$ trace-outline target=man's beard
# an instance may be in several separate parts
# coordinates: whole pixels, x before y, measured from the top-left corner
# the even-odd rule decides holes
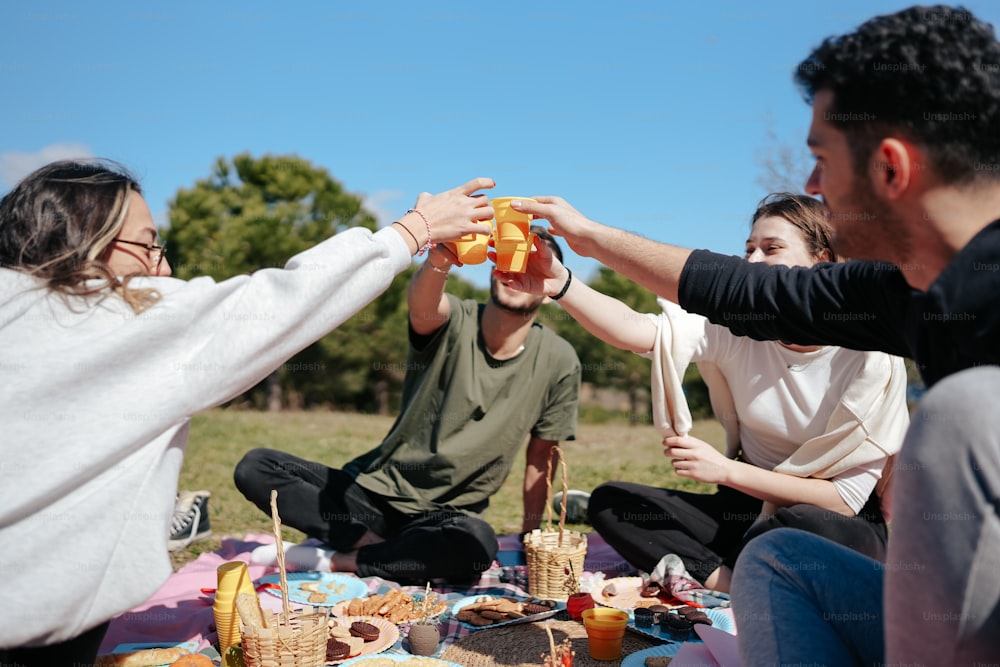
[[[834,247],[837,253],[845,258],[892,262],[898,258],[909,256],[912,242],[911,237],[899,216],[883,201],[876,196],[870,184],[863,178],[855,176],[851,188],[850,200],[855,211],[847,213],[833,213]]]
[[[501,302],[497,286],[497,281],[492,279],[490,289],[490,300],[496,307],[508,313],[520,315],[526,319],[534,316],[537,311],[541,306],[543,299],[539,299],[529,304],[522,306],[515,306]]]

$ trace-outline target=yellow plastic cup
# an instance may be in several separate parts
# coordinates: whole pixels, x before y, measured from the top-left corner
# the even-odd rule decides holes
[[[487,258],[488,243],[492,230],[490,226],[484,225],[484,233],[475,233],[466,235],[452,241],[446,243],[462,264],[474,265],[484,263]]]
[[[238,613],[236,607],[236,596],[242,593],[248,593],[257,595],[246,563],[241,561],[232,561],[220,565],[217,570],[218,583],[213,606],[213,611],[219,638],[219,647],[220,653],[224,653],[230,646],[241,642]]]
[[[588,638],[588,647],[591,658],[603,661],[620,660],[622,653],[622,643],[628,620],[628,613],[622,610],[606,607],[596,607],[582,611],[583,620]]]
[[[504,243],[523,242],[527,239],[530,229],[530,224],[533,217],[529,214],[523,213],[511,208],[510,203],[515,200],[535,202],[534,199],[522,197],[500,197],[489,200],[494,210],[494,219],[496,223],[496,232],[494,236],[495,244]]]

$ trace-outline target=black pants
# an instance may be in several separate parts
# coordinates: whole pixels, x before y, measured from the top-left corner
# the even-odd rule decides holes
[[[27,648],[0,649],[0,667],[81,667],[93,664],[110,623],[108,621],[76,637],[57,644],[39,647]]]
[[[857,517],[848,517],[813,505],[801,504],[780,508],[769,519],[755,523],[762,506],[761,500],[722,485],[715,494],[699,494],[621,482],[610,482],[600,486],[592,493],[588,507],[589,521],[598,533],[631,564],[648,573],[665,554],[673,553],[679,556],[690,574],[703,583],[712,572],[722,565],[732,568],[740,551],[753,537],[778,527],[795,527],[823,536],[877,560],[884,561],[887,539],[887,529],[874,493]]]
[[[381,497],[362,488],[347,473],[276,450],[254,449],[247,453],[237,466],[234,474],[235,484],[245,497],[270,515],[270,491],[278,490],[278,507],[282,522],[324,542],[336,550],[350,551],[368,529],[384,538],[384,542],[359,548],[357,555],[357,575],[377,576],[400,582],[423,583],[431,579],[444,579],[457,583],[473,582],[492,564],[498,548],[496,534],[485,521],[456,510],[443,510],[416,515],[406,515],[390,507]]]

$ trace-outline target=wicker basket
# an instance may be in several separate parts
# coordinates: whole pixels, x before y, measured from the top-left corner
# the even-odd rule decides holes
[[[327,613],[306,605],[301,611],[292,611],[289,606],[287,576],[277,503],[277,491],[271,490],[271,506],[273,526],[277,547],[277,557],[282,595],[282,612],[272,612],[264,617],[264,628],[254,625],[248,626],[240,620],[240,631],[244,661],[247,667],[322,667],[326,665],[327,645],[329,630]]]
[[[326,664],[326,654],[328,634],[328,618],[326,613],[313,611],[311,607],[305,607],[302,611],[291,613],[286,626],[280,614],[274,613],[266,621],[268,627],[264,628],[240,626],[244,662],[249,667],[321,667]]]
[[[565,600],[577,588],[569,584],[574,578],[577,585],[584,566],[587,544],[587,536],[578,532],[565,530],[566,502],[562,503],[557,531],[552,530],[552,470],[555,456],[559,455],[563,493],[564,498],[568,497],[567,474],[566,463],[558,446],[553,446],[550,451],[546,475],[547,493],[546,501],[547,513],[546,530],[536,529],[524,536],[524,543],[529,583],[528,588],[530,594],[539,598]]]

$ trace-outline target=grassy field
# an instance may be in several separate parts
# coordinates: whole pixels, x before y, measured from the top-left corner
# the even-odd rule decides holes
[[[232,470],[245,452],[256,447],[271,447],[336,467],[378,444],[390,428],[393,418],[358,414],[326,412],[289,412],[276,414],[233,410],[213,410],[196,415],[193,420],[190,441],[180,479],[180,488],[184,490],[207,489],[212,492],[209,508],[213,537],[173,554],[175,568],[193,559],[201,552],[218,550],[221,538],[232,536],[240,538],[249,532],[271,533],[270,519],[252,505],[234,488]],[[579,424],[577,441],[562,444],[569,469],[569,487],[589,491],[602,482],[613,479],[670,487],[707,490],[711,487],[677,477],[663,454],[658,432],[650,425],[630,426],[623,421],[619,423]],[[522,511],[521,494],[524,461],[522,453],[514,471],[494,498],[485,517],[499,534],[519,531]],[[720,447],[725,440],[721,427],[715,420],[696,423],[692,434]],[[293,529],[285,528],[285,539],[300,541],[306,536]],[[586,532],[588,526],[576,526]]]

